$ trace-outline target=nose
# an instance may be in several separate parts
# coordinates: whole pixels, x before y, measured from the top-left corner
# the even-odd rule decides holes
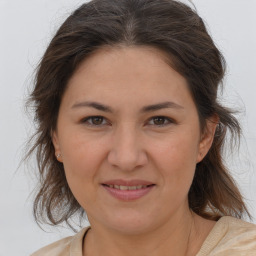
[[[143,141],[141,141],[139,133],[135,128],[131,128],[128,124],[127,126],[120,127],[113,133],[111,142],[110,149],[108,156],[108,162],[119,169],[125,171],[132,171],[137,168],[147,165],[148,159],[147,154],[144,148]]]

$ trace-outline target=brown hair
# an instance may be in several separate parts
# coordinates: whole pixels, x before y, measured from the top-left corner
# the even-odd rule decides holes
[[[69,224],[70,217],[79,212],[83,214],[83,210],[74,197],[70,190],[66,180],[63,165],[56,160],[55,153],[51,138],[51,133],[56,127],[60,102],[68,81],[81,62],[98,49],[105,46],[115,47],[120,46],[149,46],[162,50],[168,58],[173,68],[186,78],[199,114],[202,129],[204,129],[205,121],[213,115],[218,115],[219,121],[212,146],[205,158],[197,165],[193,182],[188,195],[191,210],[203,217],[216,220],[223,215],[230,215],[241,219],[244,213],[250,216],[239,191],[223,162],[222,153],[227,131],[230,130],[233,140],[240,137],[240,127],[231,110],[220,105],[217,100],[217,90],[222,81],[225,71],[225,60],[210,37],[202,20],[195,11],[186,5],[176,1],[169,0],[94,0],[84,4],[65,20],[50,43],[38,67],[35,79],[35,86],[30,99],[35,109],[35,120],[38,125],[34,143],[27,155],[31,155],[35,150],[40,177],[39,190],[34,202],[34,215],[37,221],[41,220],[56,225],[64,221]]]

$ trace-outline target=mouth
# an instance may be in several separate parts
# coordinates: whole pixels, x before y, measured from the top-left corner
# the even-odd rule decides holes
[[[136,200],[143,197],[153,190],[153,189],[156,185],[149,182],[143,181],[131,181],[113,180],[115,181],[111,181],[104,183],[101,184],[105,190],[106,191],[113,197],[119,200],[124,201],[129,201]]]
[[[129,186],[121,185],[105,184],[104,184],[103,185],[103,186],[107,186],[107,187],[116,189],[124,191],[138,190],[147,188],[153,186],[154,186],[154,184],[146,185]]]

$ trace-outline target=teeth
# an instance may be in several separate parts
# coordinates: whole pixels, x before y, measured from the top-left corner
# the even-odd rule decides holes
[[[108,187],[117,189],[122,190],[136,190],[140,189],[145,188],[148,186],[146,185],[130,186],[126,186],[120,185],[121,186],[117,185],[107,185]]]

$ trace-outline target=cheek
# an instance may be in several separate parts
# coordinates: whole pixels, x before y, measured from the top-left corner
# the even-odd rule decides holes
[[[81,136],[70,136],[63,144],[63,163],[67,181],[72,192],[74,196],[82,207],[86,210],[86,205],[91,205],[97,200],[95,190],[98,186],[98,173],[100,169],[101,164],[104,159],[104,151],[102,146],[100,142],[93,143],[90,139],[86,139]]]
[[[152,148],[152,155],[155,163],[159,169],[163,176],[165,181],[173,184],[190,186],[193,179],[197,159],[198,151],[198,144],[196,139],[195,141],[195,137],[175,134],[175,135],[168,139],[167,139],[160,144],[160,143],[154,148]]]
[[[96,175],[98,169],[100,165],[104,159],[104,150],[103,143],[99,141],[95,141],[86,136],[82,136],[79,134],[73,134],[74,135],[68,137],[66,136],[64,137],[69,139],[66,139],[62,145],[63,159],[64,168],[67,176],[74,179],[76,178],[85,180],[91,178]]]
[[[155,148],[155,154],[156,154],[165,161],[170,161],[174,164],[177,163],[182,163],[186,164],[188,162],[193,161],[191,162],[196,162],[196,160],[198,153],[199,144],[197,139],[195,139],[199,136],[194,135],[190,135],[187,133],[183,133],[179,134],[177,133],[172,136],[170,136],[166,138],[160,142],[156,142],[154,147],[151,149]]]

